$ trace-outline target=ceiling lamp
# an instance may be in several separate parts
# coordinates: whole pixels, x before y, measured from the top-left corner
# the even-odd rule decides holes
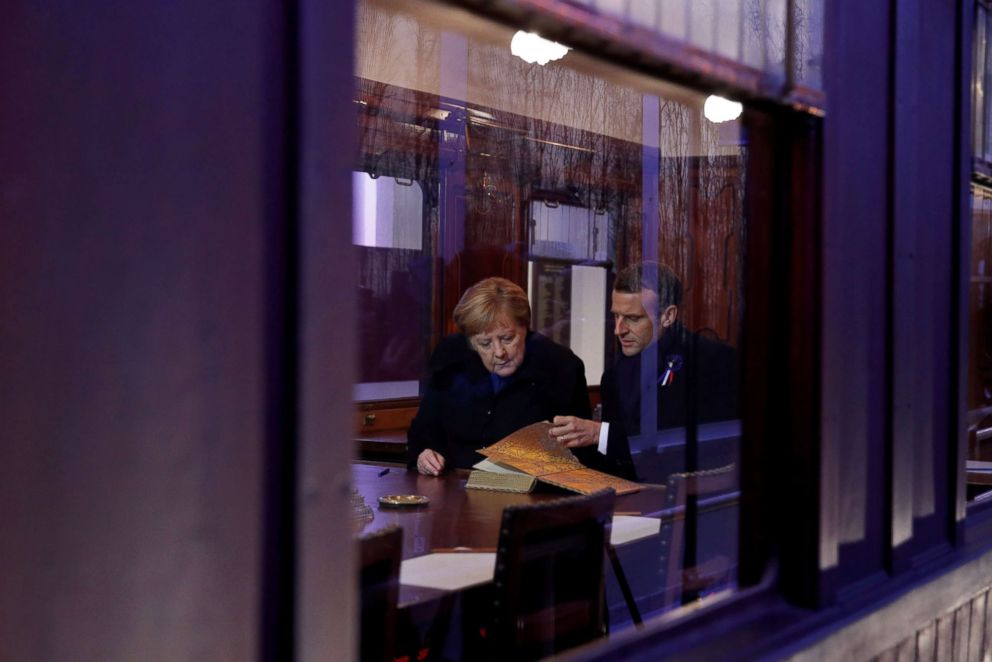
[[[741,115],[743,107],[741,103],[732,101],[716,95],[711,95],[706,100],[704,104],[704,116],[710,121],[714,123],[720,123],[737,119]]]
[[[561,44],[547,40],[534,33],[519,31],[511,39],[511,53],[529,63],[536,63],[543,65],[550,61],[561,59],[571,49]]]

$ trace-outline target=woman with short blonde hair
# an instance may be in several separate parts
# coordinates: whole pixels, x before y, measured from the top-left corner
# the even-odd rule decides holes
[[[522,288],[508,279],[497,277],[490,277],[479,282],[467,289],[453,311],[453,321],[460,332],[468,337],[490,327],[501,315],[526,328],[530,328],[531,316],[531,308],[526,294]]]
[[[531,310],[526,294],[520,286],[505,278],[493,277],[478,282],[466,291],[453,311],[453,320],[459,332],[446,337],[436,346],[429,363],[429,374],[418,412],[408,432],[408,465],[426,475],[437,475],[451,467],[468,468],[484,458],[477,451],[530,424],[564,414],[589,418],[591,414],[583,362],[575,354],[540,334],[530,330]]]

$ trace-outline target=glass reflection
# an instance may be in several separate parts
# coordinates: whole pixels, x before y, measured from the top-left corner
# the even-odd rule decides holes
[[[524,287],[532,308],[532,330],[568,347],[583,360],[591,399],[615,433],[625,432],[629,461],[644,488],[635,498],[617,502],[623,517],[649,518],[654,531],[617,547],[620,561],[637,584],[636,607],[647,617],[732,586],[736,554],[740,424],[736,412],[736,361],[743,311],[746,135],[739,119],[716,123],[703,116],[706,95],[612,67],[576,50],[544,65],[526,62],[510,53],[514,29],[490,23],[456,9],[379,0],[359,4],[355,105],[360,147],[356,159],[356,243],[360,258],[361,381],[355,399],[366,401],[421,394],[427,359],[440,338],[453,331],[451,312],[467,286],[496,275]],[[679,280],[679,300],[648,304],[653,349],[633,358],[630,382],[611,392],[622,394],[614,404],[605,400],[612,387],[600,378],[624,362],[621,325],[614,318],[616,280],[625,268],[643,262],[663,264]],[[434,517],[430,535],[445,531],[446,546],[493,547],[496,542],[482,527],[497,527],[503,499],[450,484],[447,505],[459,513],[450,530]],[[633,620],[613,575],[607,574],[607,596],[613,633]],[[419,476],[415,488],[427,490],[438,478]],[[717,357],[718,370],[701,369],[710,353]],[[706,3],[706,11],[722,12],[722,3]],[[658,332],[665,319],[674,336]],[[780,56],[763,48],[757,59]]]

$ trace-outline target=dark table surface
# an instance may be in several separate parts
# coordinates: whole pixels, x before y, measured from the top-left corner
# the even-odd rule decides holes
[[[423,476],[398,464],[355,463],[352,470],[353,486],[368,506],[365,521],[356,520],[353,528],[357,536],[395,525],[403,528],[403,558],[408,559],[434,552],[450,551],[454,548],[468,548],[475,551],[494,552],[498,543],[500,523],[504,507],[575,496],[572,492],[539,483],[535,492],[524,494],[465,489],[469,471],[459,470],[448,472],[439,477]],[[420,632],[407,638],[426,641],[432,637],[424,633],[435,623],[447,620],[439,616],[448,600],[484,601],[490,585],[481,585],[459,592],[406,585],[400,585],[399,603],[403,618]],[[657,559],[659,539],[655,537],[619,546],[617,550],[637,599],[651,600],[660,582]],[[663,522],[672,517],[665,506],[665,487],[646,484],[640,492],[617,497],[614,514],[660,517]],[[380,495],[423,495],[430,499],[429,504],[420,507],[400,508],[381,506],[378,501]],[[622,618],[629,618],[618,587],[613,586],[611,607],[611,628]]]
[[[454,548],[468,548],[475,551],[494,552],[498,542],[502,511],[507,506],[557,499],[577,495],[572,492],[539,483],[534,492],[523,494],[465,488],[469,470],[446,471],[441,477],[424,476],[401,465],[354,463],[352,471],[353,486],[366,502],[373,518],[355,522],[355,535],[363,535],[395,524],[403,528],[403,558],[407,559],[435,552],[450,551]],[[641,492],[617,497],[614,514],[657,516],[664,506],[664,487],[647,486]],[[399,600],[401,608],[436,600],[446,592],[429,588],[401,585]],[[426,506],[399,508],[382,506],[378,503],[379,496],[408,494],[427,496],[431,501]]]
[[[353,486],[371,509],[373,517],[370,521],[356,523],[356,532],[360,535],[393,525],[401,526],[404,532],[403,557],[410,558],[437,551],[448,551],[459,546],[484,551],[494,551],[498,541],[502,511],[506,506],[531,503],[576,495],[561,489],[539,484],[533,493],[523,494],[470,489],[465,487],[469,472],[463,469],[447,472],[439,477],[424,476],[400,466],[388,466],[357,463],[353,465]],[[635,494],[617,497],[615,509],[616,514],[643,515],[657,515],[663,508],[664,488],[652,487]],[[430,500],[429,505],[412,508],[393,508],[382,506],[377,502],[381,495],[415,494],[427,496]]]

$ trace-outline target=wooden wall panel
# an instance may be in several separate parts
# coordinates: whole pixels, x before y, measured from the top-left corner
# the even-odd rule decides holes
[[[954,612],[952,611],[942,616],[936,621],[935,662],[955,662],[953,646],[954,644]]]
[[[974,598],[971,603],[971,607],[969,636],[967,644],[968,659],[981,659],[985,638],[986,614],[986,608],[988,591]]]
[[[895,662],[915,662],[917,659],[918,650],[917,645],[917,638],[916,636],[905,639],[895,650]]]
[[[824,626],[822,631],[812,637],[816,641],[805,645],[788,660],[841,660],[855,662],[870,660],[891,650],[900,650],[908,639],[915,641],[917,659],[922,661],[983,659],[969,657],[976,646],[985,656],[991,651],[988,642],[992,640],[992,619],[988,608],[992,586],[992,552],[987,551],[967,562],[941,572],[936,571],[926,579],[902,585],[898,596],[870,604],[853,613],[848,612],[849,619],[844,625],[836,622]]]
[[[915,639],[916,649],[916,659],[927,661],[933,660],[935,655],[935,644],[936,630],[935,625],[931,623],[918,631],[911,639]]]
[[[952,662],[982,662],[987,659],[990,621],[987,617],[986,605],[989,597],[989,591],[985,591],[936,618],[905,638],[898,644],[872,658],[878,662],[929,662],[933,660],[940,662],[946,660]]]
[[[981,649],[992,651],[992,593],[985,592],[985,610],[981,630],[982,638]]]
[[[878,660],[887,660],[891,662],[916,662],[917,658],[917,650],[915,637],[910,637],[891,649],[876,658]]]
[[[898,649],[890,649],[877,656],[873,658],[872,662],[896,662]]]
[[[954,618],[954,644],[953,649],[955,659],[966,659],[971,623],[971,604],[970,601],[955,609]]]

